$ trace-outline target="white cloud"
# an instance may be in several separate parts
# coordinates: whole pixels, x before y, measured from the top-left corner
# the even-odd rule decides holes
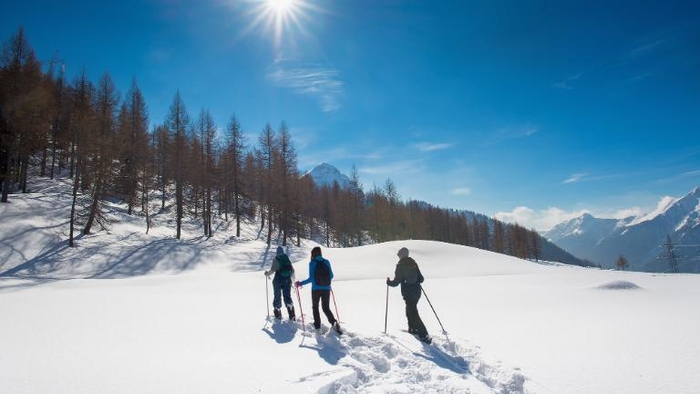
[[[568,90],[572,90],[574,89],[573,82],[574,82],[581,78],[583,74],[581,73],[568,77],[562,81],[557,82],[553,84],[553,87],[560,89]]]
[[[482,143],[486,146],[491,146],[513,140],[531,137],[539,132],[540,130],[538,126],[528,125],[512,127],[506,127],[495,130],[486,134],[486,140]]]
[[[523,206],[519,206],[509,212],[499,212],[494,215],[498,220],[510,223],[516,223],[527,228],[533,228],[539,231],[545,231],[549,230],[556,225],[564,221],[578,217],[585,213],[590,213],[586,210],[573,211],[569,212],[556,207],[552,207],[544,210],[536,211],[530,208]]]
[[[305,64],[299,65],[289,64],[283,60],[277,60],[268,70],[268,78],[278,86],[290,89],[299,94],[315,97],[319,101],[324,112],[334,112],[340,109],[341,106],[339,97],[343,94],[343,84],[339,77],[339,71],[335,69],[324,67],[320,65],[310,64]]]
[[[419,161],[412,161],[408,160],[406,161],[402,161],[390,163],[386,163],[382,165],[372,166],[364,166],[359,168],[358,172],[361,173],[373,175],[387,175],[391,177],[400,174],[420,172],[423,164]]]
[[[613,212],[608,216],[611,218],[618,219],[622,219],[627,218],[632,216],[636,217],[641,215],[646,212],[640,207],[632,207],[630,208],[620,209]]]
[[[428,152],[448,149],[449,148],[453,146],[455,144],[449,143],[436,143],[430,144],[432,143],[423,142],[425,143],[420,143],[416,145],[416,148],[423,152]]]
[[[455,195],[467,195],[471,194],[471,189],[466,187],[460,187],[452,190],[452,194]]]
[[[558,224],[581,216],[586,213],[590,214],[597,218],[614,219],[624,219],[630,217],[641,217],[646,211],[639,207],[634,207],[619,209],[611,211],[593,211],[585,209],[570,211],[555,207],[551,207],[543,210],[536,211],[530,208],[523,206],[519,206],[509,212],[498,212],[493,216],[502,221],[510,223],[516,223],[527,228],[533,228],[539,231],[548,231]],[[658,205],[661,206],[668,203],[666,198],[660,201]]]
[[[562,182],[564,184],[580,182],[588,174],[582,173],[578,173],[580,174],[574,174],[572,175],[567,179]]]

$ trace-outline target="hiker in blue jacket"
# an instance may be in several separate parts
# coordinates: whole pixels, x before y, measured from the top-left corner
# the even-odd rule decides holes
[[[311,259],[309,265],[309,278],[295,283],[298,288],[311,282],[312,286],[312,305],[314,321],[313,325],[318,332],[321,327],[321,321],[319,309],[319,302],[320,300],[322,309],[332,327],[338,334],[342,334],[339,324],[331,311],[329,306],[331,287],[331,281],[334,275],[329,261],[323,258],[320,247],[314,247],[311,252]]]
[[[295,312],[291,294],[291,286],[294,276],[294,268],[288,256],[284,252],[283,246],[278,246],[276,250],[276,255],[271,266],[270,270],[263,272],[268,277],[274,273],[273,284],[274,295],[273,300],[274,316],[278,319],[282,319],[281,306],[281,294],[284,298],[285,304],[290,320],[295,320]]]

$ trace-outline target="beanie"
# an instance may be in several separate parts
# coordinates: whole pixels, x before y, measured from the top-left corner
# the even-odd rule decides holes
[[[278,246],[276,250],[276,254],[279,255],[284,253],[284,250],[282,246]]]
[[[409,256],[409,250],[405,247],[403,247],[398,251],[397,256],[401,258],[404,258]]]

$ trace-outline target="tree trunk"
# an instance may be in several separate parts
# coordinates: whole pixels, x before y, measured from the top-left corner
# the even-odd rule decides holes
[[[91,233],[91,228],[97,215],[101,193],[101,187],[102,181],[98,179],[95,183],[93,195],[88,218],[86,225],[82,233],[86,235]]]

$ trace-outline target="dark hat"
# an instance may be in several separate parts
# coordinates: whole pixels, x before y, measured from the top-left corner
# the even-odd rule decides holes
[[[405,247],[403,247],[398,251],[397,256],[401,258],[404,258],[409,256],[409,250]]]
[[[276,250],[276,253],[277,255],[284,254],[284,248],[282,246],[278,246]]]

